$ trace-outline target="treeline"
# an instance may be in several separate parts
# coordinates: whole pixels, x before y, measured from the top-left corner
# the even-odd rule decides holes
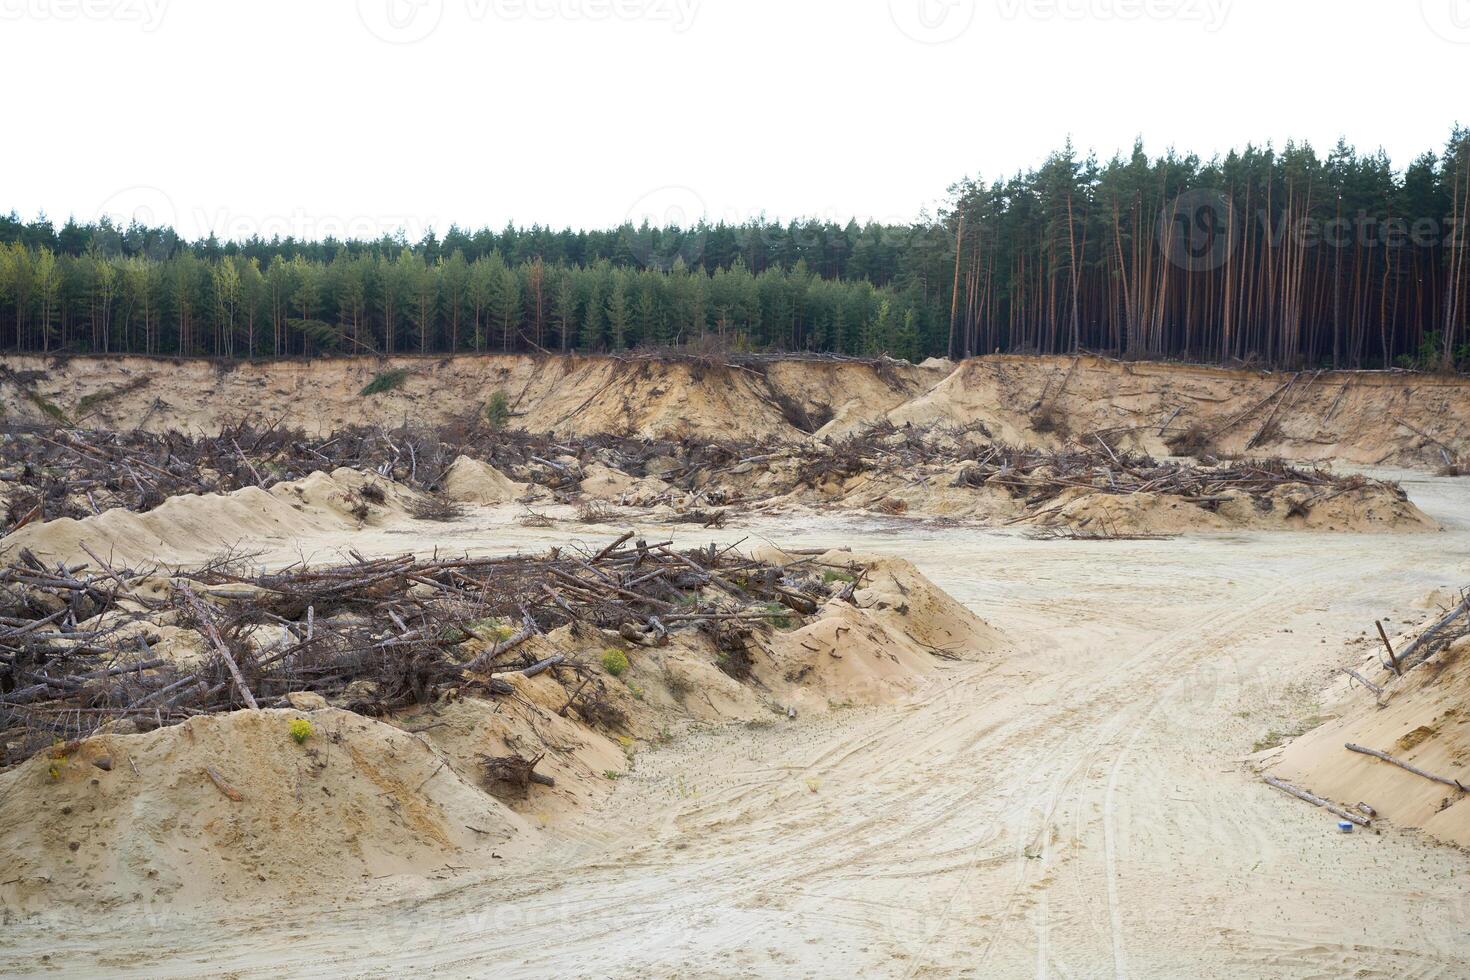
[[[801,262],[754,273],[737,257],[729,268],[691,270],[678,259],[668,271],[615,264],[604,257],[585,267],[547,262],[538,257],[512,266],[496,251],[470,262],[458,250],[431,263],[416,249],[401,246],[395,253],[339,251],[331,261],[273,256],[265,266],[254,256],[227,254],[211,260],[184,248],[167,258],[109,255],[93,250],[74,256],[14,243],[0,247],[0,295],[12,314],[9,346],[20,350],[199,355],[233,358],[312,354],[495,351],[614,351],[643,345],[672,346],[718,337],[725,346],[746,349],[819,350],[915,358],[945,345],[948,328],[946,301],[913,284],[877,286],[868,280],[823,279]]]
[[[1151,159],[1140,146],[1103,164],[1066,146],[1033,171],[993,183],[967,178],[951,188],[951,206],[937,218],[906,226],[805,221],[579,231],[513,227],[364,241],[269,239],[184,241],[169,229],[0,217],[0,345],[11,349],[252,357],[344,352],[595,350],[688,343],[715,336],[734,347],[922,357],[1008,351],[1063,352],[1085,349],[1135,356],[1324,367],[1406,366],[1470,369],[1470,252],[1470,133],[1456,127],[1443,154],[1425,153],[1398,172],[1383,154],[1363,155],[1341,142],[1324,159],[1306,145],[1246,149],[1209,161],[1173,152]]]
[[[1360,155],[1342,141],[1323,159],[1310,146],[1289,144],[1281,151],[1251,147],[1208,162],[1172,153],[1150,160],[1141,146],[1104,164],[1066,149],[1050,156],[1039,170],[992,184],[970,179],[955,185],[951,224],[958,238],[953,349],[956,354],[1002,350],[1070,351],[1082,347],[1134,356],[1333,367],[1402,366],[1470,369],[1467,232],[1470,227],[1470,131],[1456,127],[1444,154],[1425,153],[1398,174],[1384,154]]]

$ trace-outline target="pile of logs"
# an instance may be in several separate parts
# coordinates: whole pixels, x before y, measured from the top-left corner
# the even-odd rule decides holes
[[[1287,482],[1309,486],[1318,499],[1377,483],[1360,476],[1339,477],[1321,470],[1292,468],[1277,460],[1235,460],[1204,466],[1118,450],[1100,435],[1059,450],[1023,449],[993,442],[982,424],[960,431],[921,430],[883,422],[836,442],[783,444],[692,439],[640,439],[609,435],[567,439],[496,428],[473,417],[436,429],[352,427],[322,439],[279,427],[239,423],[211,437],[60,428],[14,427],[0,431],[0,482],[7,503],[2,527],[8,533],[28,523],[62,517],[81,518],[116,506],[144,512],[177,494],[222,492],[298,479],[316,471],[347,467],[377,474],[419,491],[436,492],[455,459],[462,455],[485,461],[518,480],[551,489],[563,502],[573,502],[586,467],[596,462],[635,478],[654,476],[706,507],[747,503],[734,473],[763,473],[779,467],[787,479],[766,489],[771,495],[860,475],[913,474],[966,464],[958,483],[964,486],[996,485],[1037,507],[1073,486],[1117,495],[1145,491],[1179,496],[1212,510],[1231,491],[1247,493],[1266,509],[1268,493]]]
[[[974,462],[964,470],[959,480],[968,486],[997,485],[1035,507],[1075,487],[1118,496],[1144,492],[1175,496],[1212,510],[1227,499],[1226,493],[1247,495],[1266,510],[1271,492],[1289,483],[1311,488],[1316,496],[1324,499],[1375,484],[1392,488],[1400,500],[1408,498],[1396,484],[1381,483],[1359,475],[1340,476],[1318,469],[1295,468],[1279,460],[1242,460],[1202,466],[1180,461],[1158,461],[1145,454],[1117,451],[1100,441],[1098,448],[1077,447],[1058,450],[1031,450],[992,445],[977,453]]]
[[[263,488],[341,466],[375,473],[420,491],[437,491],[449,467],[461,455],[485,461],[520,480],[559,491],[572,491],[581,480],[583,466],[596,461],[636,477],[650,475],[653,459],[664,464],[658,475],[675,486],[691,487],[704,474],[732,466],[745,456],[768,451],[707,441],[646,440],[607,435],[573,440],[500,429],[471,418],[439,429],[351,427],[323,439],[272,425],[261,427],[245,422],[226,427],[216,436],[24,426],[0,429],[0,485],[5,491],[5,511],[0,526],[8,533],[32,522],[67,517],[78,519],[118,507],[145,513],[175,495],[229,492],[251,486]]]
[[[84,737],[108,726],[142,730],[177,723],[201,713],[284,705],[291,692],[315,692],[350,710],[377,715],[431,700],[451,688],[506,695],[514,689],[497,675],[572,671],[583,679],[563,709],[605,717],[597,670],[564,652],[535,661],[523,651],[528,639],[563,626],[600,631],[616,643],[658,646],[679,630],[705,630],[721,645],[772,622],[788,623],[814,613],[833,591],[805,558],[784,566],[757,562],[724,547],[678,552],[667,542],[634,541],[632,531],[599,550],[556,548],[545,554],[493,557],[356,559],[348,565],[253,572],[229,555],[199,570],[169,572],[117,569],[94,555],[92,564],[47,566],[25,551],[14,566],[0,569],[0,739],[9,765],[56,741]],[[194,631],[205,656],[185,668],[159,644],[164,622]]]

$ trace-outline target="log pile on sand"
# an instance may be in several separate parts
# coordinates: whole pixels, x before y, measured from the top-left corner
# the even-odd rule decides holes
[[[1270,778],[1309,792],[1334,812],[1346,810],[1351,821],[1365,825],[1382,818],[1396,826],[1418,828],[1440,840],[1470,848],[1470,596],[1439,596],[1430,618],[1401,637],[1391,637],[1379,624],[1363,638],[1367,648],[1359,661],[1343,668],[1333,693],[1339,701],[1333,719],[1269,754]]]
[[[28,556],[0,573],[0,719],[8,768],[0,772],[0,857],[9,871],[0,893],[11,908],[30,909],[55,901],[100,905],[390,893],[403,878],[482,867],[535,850],[536,825],[561,808],[577,808],[606,791],[641,742],[667,738],[670,724],[788,719],[842,705],[885,703],[908,697],[951,660],[983,657],[1002,646],[1000,635],[901,561],[830,552],[742,554],[729,547],[678,551],[625,534],[601,547],[498,558],[356,560],[343,566],[248,570],[229,557],[195,570],[128,570],[101,560],[51,567]]]
[[[1120,447],[1110,433],[1092,433],[1050,449],[1000,443],[984,425],[915,427],[882,422],[844,436],[791,444],[690,438],[650,440],[606,435],[574,439],[504,430],[473,419],[442,430],[353,428],[324,438],[242,423],[210,438],[81,430],[11,431],[0,440],[0,474],[7,482],[9,531],[54,518],[84,519],[109,507],[151,513],[174,495],[272,490],[326,468],[350,484],[349,472],[371,474],[407,491],[402,508],[422,519],[452,520],[470,506],[544,501],[584,507],[584,521],[610,522],[608,507],[636,508],[672,523],[722,524],[726,509],[812,507],[970,520],[986,524],[1028,524],[1096,537],[1249,527],[1351,530],[1434,528],[1395,483],[1288,466],[1279,460],[1217,457],[1164,461]]]
[[[680,631],[701,630],[732,657],[740,657],[755,628],[811,617],[831,597],[851,598],[855,583],[837,586],[814,573],[809,558],[775,566],[720,549],[675,552],[667,543],[630,542],[631,531],[595,553],[560,547],[547,554],[494,558],[421,559],[412,556],[360,561],[342,566],[248,573],[228,558],[196,570],[119,570],[94,555],[91,565],[49,567],[24,550],[19,564],[0,570],[4,628],[0,641],[0,731],[9,765],[53,744],[119,728],[152,729],[211,712],[286,705],[292,693],[315,692],[353,711],[378,716],[435,699],[448,688],[511,694],[498,675],[560,669],[582,680],[562,708],[593,720],[607,715],[603,686],[593,668],[563,655],[528,664],[523,647],[532,637],[574,624],[609,631],[624,643],[655,647]],[[167,626],[197,634],[186,642]],[[181,646],[189,652],[183,663],[172,651]]]

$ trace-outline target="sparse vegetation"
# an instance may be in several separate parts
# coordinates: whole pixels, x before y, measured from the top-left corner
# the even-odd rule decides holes
[[[452,522],[464,516],[465,508],[458,503],[446,497],[432,494],[426,494],[413,500],[408,510],[411,516],[419,520],[438,522]]]
[[[309,720],[302,718],[291,720],[289,727],[289,735],[299,745],[304,744],[314,733],[314,727]]]
[[[611,647],[602,654],[601,661],[604,670],[614,677],[620,677],[629,669],[630,665],[627,655],[622,651]]]
[[[403,386],[410,374],[409,369],[399,368],[382,371],[376,374],[370,382],[361,389],[360,396],[372,396],[396,390]]]
[[[511,412],[508,399],[504,391],[496,390],[484,406],[484,415],[488,424],[495,430],[503,429],[508,423],[511,417]]]

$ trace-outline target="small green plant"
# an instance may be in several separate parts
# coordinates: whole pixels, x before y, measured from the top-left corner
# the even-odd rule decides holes
[[[28,388],[23,388],[22,392],[39,410],[54,420],[67,425],[71,424],[69,419],[63,410],[42,396]]]
[[[822,574],[822,579],[824,583],[830,584],[836,582],[850,583],[856,581],[856,577],[848,572],[834,569],[827,569]]]
[[[511,416],[509,401],[504,392],[496,390],[484,407],[484,415],[489,425],[495,429],[503,429],[508,423]]]
[[[627,686],[631,695],[637,700],[642,701],[645,697],[645,693],[642,688],[632,682],[628,682]]]
[[[608,769],[603,772],[604,777],[610,780],[614,780],[615,781],[622,778],[625,774],[614,770]]]
[[[375,395],[392,391],[402,387],[410,373],[407,369],[397,368],[377,373],[368,384],[361,389],[360,395],[365,396]]]
[[[620,677],[629,669],[630,663],[625,653],[617,649],[607,649],[603,654],[601,660],[602,665],[607,672],[614,677]]]
[[[784,629],[791,627],[793,623],[789,609],[778,602],[769,602],[765,604],[768,621],[777,628]]]
[[[297,718],[290,722],[289,729],[289,733],[291,737],[298,745],[302,744],[314,734],[314,728],[309,720]]]

